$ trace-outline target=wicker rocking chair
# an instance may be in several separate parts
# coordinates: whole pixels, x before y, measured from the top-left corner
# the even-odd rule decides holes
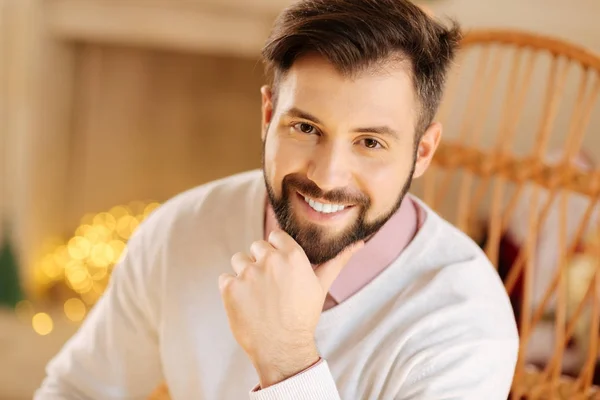
[[[504,30],[471,31],[465,38],[438,118],[445,126],[444,138],[430,171],[424,176],[420,189],[424,201],[478,241],[499,271],[512,300],[519,326],[521,345],[511,399],[577,399],[600,398],[600,392],[592,386],[597,362],[600,310],[600,225],[597,218],[600,194],[600,171],[586,154],[590,149],[600,156],[600,129],[587,129],[591,120],[600,117],[596,101],[600,92],[600,57],[578,46],[555,39],[523,32]],[[543,324],[551,328],[546,360],[531,360]],[[585,274],[573,266],[585,255]],[[578,355],[572,362],[574,341]]]

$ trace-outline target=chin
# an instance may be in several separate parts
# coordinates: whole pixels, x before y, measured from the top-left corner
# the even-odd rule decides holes
[[[307,222],[303,222],[296,225],[299,229],[299,233],[303,236],[308,237],[312,240],[317,240],[321,242],[335,242],[345,237],[355,224],[353,222],[341,226],[326,226]]]
[[[311,264],[316,265],[329,261],[339,254],[346,246],[350,245],[351,235],[344,231],[338,232],[337,230],[332,232],[328,229],[320,227],[303,227],[296,232],[293,232],[292,236],[303,249]]]

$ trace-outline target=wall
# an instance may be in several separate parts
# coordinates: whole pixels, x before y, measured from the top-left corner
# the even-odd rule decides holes
[[[77,55],[75,105],[69,184],[70,195],[68,201],[66,227],[72,230],[84,213],[107,210],[115,205],[135,200],[151,199],[164,201],[177,193],[210,180],[248,169],[260,167],[260,86],[262,82],[262,65],[253,59],[176,53],[114,46],[85,45],[78,48]]]
[[[600,2],[596,0],[457,0],[433,0],[421,2],[430,7],[436,14],[456,17],[466,28],[493,27],[506,27],[524,29],[556,36],[579,43],[600,53],[600,26],[597,21],[600,16]]]

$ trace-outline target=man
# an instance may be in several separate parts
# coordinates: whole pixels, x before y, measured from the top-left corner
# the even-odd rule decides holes
[[[129,242],[127,256],[115,270],[110,287],[79,330],[47,368],[48,375],[36,395],[36,399],[144,399],[164,380],[173,399],[425,399],[507,399],[518,350],[518,338],[511,307],[497,274],[478,247],[415,197],[405,196],[412,180],[425,172],[440,140],[442,126],[432,121],[441,97],[444,79],[461,35],[456,27],[446,28],[406,0],[305,0],[282,12],[262,53],[273,84],[262,88],[263,171],[252,171],[210,183],[177,196],[152,215]]]

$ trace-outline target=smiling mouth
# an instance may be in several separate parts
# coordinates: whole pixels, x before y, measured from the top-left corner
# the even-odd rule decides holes
[[[324,203],[311,198],[302,194],[298,193],[301,198],[314,210],[320,213],[327,214],[331,214],[339,212],[352,207],[354,206],[352,205],[333,203]]]

